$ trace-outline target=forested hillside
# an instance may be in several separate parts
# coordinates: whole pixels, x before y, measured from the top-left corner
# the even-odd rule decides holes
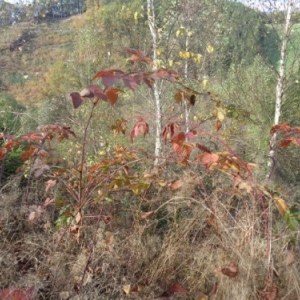
[[[300,299],[299,270],[300,175],[299,68],[299,13],[295,8],[295,0],[289,0],[286,11],[269,9],[262,12],[235,1],[194,0],[172,1],[137,0],[95,1],[44,1],[11,4],[0,0],[0,139],[0,224],[1,246],[0,299],[247,299]]]

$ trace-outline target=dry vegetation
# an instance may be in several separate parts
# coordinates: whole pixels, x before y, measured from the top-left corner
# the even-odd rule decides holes
[[[54,229],[58,214],[57,208],[49,206],[39,220],[33,223],[27,221],[33,204],[40,203],[43,196],[44,184],[40,182],[33,183],[27,202],[21,199],[25,192],[16,179],[8,184],[2,192],[1,205],[1,271],[0,282],[2,287],[19,288],[27,288],[34,287],[37,293],[37,299],[157,299],[165,294],[169,285],[177,283],[184,287],[188,292],[171,295],[172,299],[276,299],[266,295],[275,289],[279,291],[277,299],[300,299],[298,234],[286,229],[285,223],[279,220],[277,209],[269,202],[268,213],[273,215],[273,220],[269,221],[270,230],[271,260],[268,260],[268,247],[260,205],[250,196],[239,190],[231,188],[229,184],[220,189],[219,182],[206,187],[207,175],[200,176],[184,174],[184,185],[174,192],[153,188],[146,197],[150,200],[140,202],[133,198],[127,198],[128,203],[124,205],[124,193],[115,194],[113,203],[93,204],[90,209],[95,215],[101,211],[108,217],[104,220],[86,221],[79,235],[64,227],[56,231]],[[221,269],[231,264],[239,267],[237,276],[225,276]],[[154,215],[148,218],[139,213],[141,205],[148,211],[159,208]],[[266,281],[270,268],[272,278],[269,278],[270,287]],[[76,294],[81,286],[80,294]]]
[[[291,231],[276,207],[272,197],[261,198],[262,187],[255,180],[244,188],[239,188],[224,170],[209,170],[193,163],[184,168],[173,161],[155,172],[148,160],[144,158],[135,171],[143,181],[146,175],[150,183],[142,193],[135,193],[126,186],[117,189],[99,199],[97,195],[87,203],[82,220],[76,221],[76,215],[72,215],[78,206],[65,186],[59,185],[50,190],[46,189],[48,177],[46,173],[40,177],[27,180],[28,168],[9,178],[0,189],[0,289],[0,299],[11,299],[4,294],[9,292],[13,300],[28,299],[70,299],[74,300],[109,299],[145,299],[227,300],[278,299],[295,300],[300,299],[300,267],[299,230]],[[41,86],[63,66],[52,66],[57,56],[64,60],[69,56],[68,48],[72,42],[69,29],[73,26],[67,21],[62,22],[65,32],[50,23],[41,24],[49,30],[49,38],[42,41],[35,36],[30,44],[12,54],[13,62],[2,56],[0,63],[7,68],[28,75],[29,79],[14,88],[17,99],[27,105],[36,101],[33,95],[41,95]],[[75,155],[81,153],[72,143],[62,146],[58,154],[65,157],[60,161],[62,169],[67,161],[70,173],[75,171]],[[20,26],[13,36],[6,37],[0,48],[16,39],[23,30]],[[44,209],[40,209],[47,198],[56,200]],[[99,156],[102,161],[115,159],[107,153]],[[65,177],[74,188],[76,179]],[[31,24],[30,30],[37,31],[40,25]],[[71,206],[69,219],[63,213]],[[32,211],[38,216],[30,220]],[[42,72],[43,78],[36,82]],[[181,180],[177,187],[175,181]],[[52,32],[61,32],[58,36]]]

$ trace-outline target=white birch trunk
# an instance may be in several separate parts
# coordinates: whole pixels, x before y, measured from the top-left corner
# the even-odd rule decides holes
[[[286,67],[287,51],[287,47],[290,35],[292,25],[291,20],[292,15],[293,7],[295,3],[295,0],[289,0],[287,6],[287,11],[286,18],[285,27],[283,35],[281,50],[280,55],[280,61],[276,89],[275,115],[274,116],[274,125],[278,125],[280,120],[282,104],[283,104],[284,88],[284,82],[286,75]],[[268,166],[268,171],[267,178],[271,177],[274,166],[275,144],[276,146],[277,133],[274,133],[270,140],[270,148]]]
[[[188,102],[184,100],[185,118],[186,133],[190,132],[189,131],[189,127],[190,111],[190,107]],[[184,73],[185,78],[187,78],[188,72],[188,60],[185,60]],[[186,52],[189,52],[189,38],[188,34],[186,34],[186,38],[185,49]]]
[[[160,94],[158,84],[156,81],[153,86],[153,92],[155,103],[155,118],[156,126],[155,145],[155,149],[154,153],[155,157],[154,164],[156,166],[159,164],[162,150],[161,136],[162,132],[162,112]],[[148,23],[150,31],[152,37],[153,47],[153,54],[154,68],[156,68],[157,56],[157,52],[156,52],[158,44],[157,39],[157,33],[155,21],[155,16],[154,5],[153,0],[147,0],[147,5]]]

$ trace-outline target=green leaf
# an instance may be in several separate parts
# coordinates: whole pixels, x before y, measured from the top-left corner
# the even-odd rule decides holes
[[[130,187],[134,194],[138,195],[144,192],[149,186],[149,184],[147,183],[133,183],[135,184],[131,184]]]
[[[290,210],[287,210],[285,214],[285,218],[288,226],[291,230],[295,231],[298,230],[299,226],[299,222],[295,216],[295,215],[292,214]]]

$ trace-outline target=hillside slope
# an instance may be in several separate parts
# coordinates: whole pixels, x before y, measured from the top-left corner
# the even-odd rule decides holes
[[[72,51],[74,44],[74,36],[76,31],[72,25],[72,21],[81,16],[74,16],[66,19],[47,19],[38,24],[31,22],[23,22],[7,27],[0,27],[0,34],[2,37],[0,41],[0,65],[2,71],[0,75],[1,90],[10,94],[25,105],[31,102],[36,102],[37,98],[33,101],[29,99],[27,103],[22,94],[26,93],[29,98],[35,98],[34,86],[43,75],[47,72],[49,67],[58,61],[66,61]],[[29,81],[32,87],[27,86]]]

